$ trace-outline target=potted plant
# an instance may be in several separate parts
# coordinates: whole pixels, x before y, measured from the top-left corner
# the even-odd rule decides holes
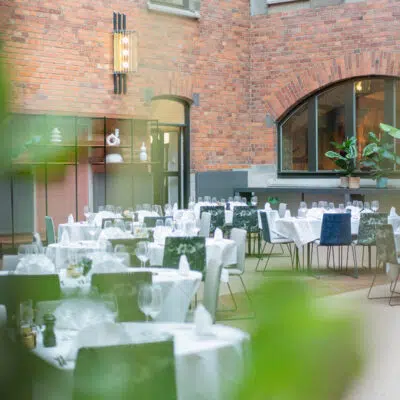
[[[394,147],[393,143],[386,143],[382,141],[382,135],[377,136],[374,132],[369,132],[369,142],[363,150],[361,165],[364,167],[368,168],[376,182],[376,188],[386,188],[388,180],[387,174],[394,169],[389,167],[391,162],[399,166],[400,162],[400,158],[392,151]],[[390,125],[380,124],[381,131],[388,133],[391,137],[396,137],[396,134],[400,139],[400,131]]]
[[[341,180],[340,187],[359,188],[360,186],[360,178],[358,177],[352,176],[356,168],[356,158],[357,154],[356,139],[355,137],[351,137],[345,139],[342,143],[332,142],[331,143],[337,151],[329,151],[325,153],[325,156],[333,160],[335,164],[344,175],[345,176],[341,176]]]

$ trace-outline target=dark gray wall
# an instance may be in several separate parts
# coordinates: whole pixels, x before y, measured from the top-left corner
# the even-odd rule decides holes
[[[16,175],[13,179],[14,212],[14,229],[15,233],[32,233],[34,229],[34,215],[33,210],[34,200],[33,196],[34,184],[33,175]],[[0,234],[12,234],[12,218],[11,214],[12,210],[11,205],[11,187],[9,178],[0,178]]]
[[[196,193],[197,197],[208,196],[227,199],[229,196],[233,196],[235,186],[236,187],[248,187],[248,175],[247,171],[208,171],[204,172],[196,173]]]

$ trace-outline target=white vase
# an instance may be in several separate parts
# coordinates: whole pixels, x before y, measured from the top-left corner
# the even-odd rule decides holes
[[[144,142],[143,141],[141,148],[140,147],[140,152],[139,157],[140,161],[147,161],[147,152],[146,147]]]

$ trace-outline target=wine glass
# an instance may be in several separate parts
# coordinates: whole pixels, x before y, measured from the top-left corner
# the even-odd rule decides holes
[[[371,208],[373,212],[377,212],[379,209],[379,201],[377,200],[373,200],[371,203]]]
[[[228,202],[233,202],[233,197],[231,196],[228,197]]]
[[[209,196],[204,196],[204,202],[209,203],[211,202],[211,197]]]
[[[123,210],[122,207],[119,206],[115,208],[115,213],[118,215],[122,215]]]
[[[123,220],[117,220],[115,221],[114,222],[114,226],[124,232],[125,230],[125,225]]]
[[[247,205],[247,201],[246,197],[242,197],[241,200],[241,202],[243,205]]]
[[[111,228],[113,224],[112,225],[112,221],[108,221],[110,220],[106,221],[105,221],[104,225],[104,229]]]
[[[345,212],[344,208],[344,204],[339,204],[338,208],[339,206],[339,211],[340,213],[344,213]]]
[[[135,251],[135,253],[137,257],[141,262],[141,267],[145,267],[147,260],[148,262],[149,257],[148,255],[149,251],[148,246],[148,242],[146,241],[140,241],[139,243],[138,241]]]
[[[136,211],[141,211],[143,208],[141,204],[137,204],[136,207]]]
[[[150,321],[149,320],[149,317],[152,311],[152,285],[150,284],[142,284],[139,289],[138,296],[138,305],[140,310],[144,313],[146,318],[146,322]]]
[[[364,202],[364,209],[366,210],[370,210],[370,206],[371,207],[369,202]]]
[[[318,207],[318,203],[316,202],[312,202],[312,208],[314,209]]]
[[[198,197],[198,203],[202,203],[203,202],[203,198],[202,197]]]
[[[212,201],[211,199],[212,204],[217,204],[217,198],[216,197],[212,197]]]
[[[165,204],[164,209],[164,214],[165,216],[169,216],[172,215],[172,206],[169,204]]]
[[[358,207],[361,211],[364,207],[363,202],[362,201],[358,201]]]
[[[303,210],[307,210],[307,203],[303,201],[301,202],[300,203],[299,208]]]
[[[118,303],[116,295],[112,293],[104,293],[99,296],[101,300],[109,311],[113,314],[114,320],[115,321],[117,321],[118,317]]]
[[[162,309],[163,301],[162,289],[160,285],[156,284],[152,284],[151,287],[152,295],[152,299],[150,315],[153,320],[158,316]]]
[[[84,215],[87,221],[88,221],[88,220],[91,215],[90,209],[88,205],[85,205],[84,208]]]
[[[98,206],[98,212],[102,212],[106,209],[105,208],[104,206]]]
[[[125,221],[125,231],[131,233],[132,233],[133,225],[131,221]]]
[[[319,201],[318,204],[318,208],[322,208],[320,209],[324,208],[324,201]]]
[[[252,196],[251,199],[251,205],[253,206],[257,206],[258,202],[258,197],[256,196]]]
[[[335,206],[333,202],[329,202],[328,207],[328,208],[330,211],[334,211],[335,210]]]
[[[125,263],[126,259],[127,250],[124,244],[116,244],[114,248],[114,253],[117,259],[123,264]]]

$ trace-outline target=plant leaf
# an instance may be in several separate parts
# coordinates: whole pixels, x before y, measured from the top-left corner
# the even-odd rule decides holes
[[[395,138],[400,139],[400,130],[390,125],[381,123],[380,125],[380,129],[387,133],[391,136]]]

